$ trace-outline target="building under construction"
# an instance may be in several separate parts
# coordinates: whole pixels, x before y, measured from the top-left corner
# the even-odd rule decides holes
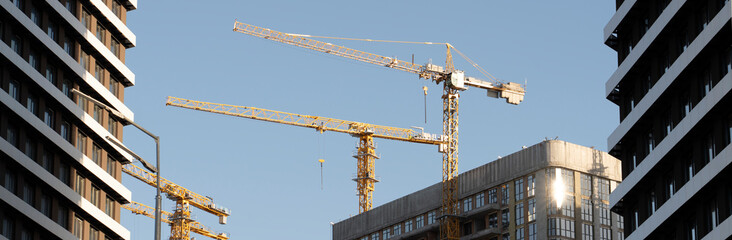
[[[623,239],[623,218],[610,211],[609,196],[621,177],[621,162],[607,153],[595,149],[557,140],[547,140],[459,175],[459,215],[462,239]],[[333,240],[370,240],[403,239],[425,240],[438,239],[442,187],[439,183],[337,223],[333,227]]]
[[[125,64],[125,50],[136,45],[136,37],[126,26],[127,12],[137,8],[137,0],[105,0],[101,1],[63,0],[2,0],[0,4],[0,106],[0,192],[0,239],[130,239],[130,231],[120,224],[120,206],[131,201],[131,191],[121,183],[122,165],[132,161],[132,156],[109,142],[108,138],[122,142],[124,122],[98,106],[73,93],[74,88],[110,106],[128,119],[133,119],[133,112],[124,104],[124,89],[135,84],[135,76]]]

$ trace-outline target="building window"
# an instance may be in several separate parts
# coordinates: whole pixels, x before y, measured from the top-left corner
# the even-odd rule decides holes
[[[58,206],[57,211],[57,217],[56,221],[59,225],[65,229],[68,227],[68,210],[63,206]]]
[[[501,213],[501,228],[505,230],[506,229],[508,229],[509,225],[510,217],[510,213],[509,209],[503,209]]]
[[[686,227],[686,238],[690,240],[697,240],[699,239],[696,222],[694,218],[690,218],[690,219],[686,221],[687,226]]]
[[[471,210],[472,210],[472,197],[469,197],[463,200],[463,212],[467,212]]]
[[[617,214],[613,214],[615,217],[617,221],[617,227],[619,228],[623,228],[624,226],[624,217],[621,215]]]
[[[685,162],[685,169],[684,173],[685,181],[687,182],[691,180],[695,174],[695,167],[693,159],[692,160],[690,156],[686,156],[688,157],[684,160]]]
[[[104,44],[106,43],[105,38],[106,34],[106,30],[101,23],[102,22],[97,22],[96,31],[96,37]]]
[[[119,41],[112,37],[111,40],[110,49],[113,54],[118,58],[120,58],[121,49]]]
[[[99,188],[93,185],[92,186],[91,191],[90,202],[95,206],[99,207],[99,204],[100,192]]]
[[[529,197],[533,197],[535,194],[535,180],[533,175],[529,175],[527,178],[527,196]]]
[[[38,101],[36,97],[31,94],[28,94],[26,105],[27,108],[34,116],[38,116]]]
[[[429,225],[435,223],[436,219],[436,212],[435,210],[428,212],[427,223]]]
[[[593,220],[593,210],[592,201],[589,199],[582,199],[581,206],[581,219],[585,221],[589,221],[592,222]]]
[[[524,203],[522,202],[515,204],[515,225],[520,225],[524,224]]]
[[[35,198],[35,190],[34,186],[30,183],[29,182],[25,182],[23,185],[23,189],[22,196],[23,201],[32,206],[34,206]]]
[[[8,92],[11,97],[17,101],[20,102],[20,85],[18,81],[14,80],[10,80],[9,85]]]
[[[562,210],[562,213],[561,214],[565,216],[572,217],[572,219],[575,215],[575,206],[574,201],[575,197],[573,196],[566,196],[561,210]]]
[[[59,178],[64,184],[69,185],[70,185],[70,180],[69,175],[70,177],[69,169],[68,165],[64,163],[60,163],[59,166]]]
[[[62,84],[62,91],[68,98],[73,100],[73,96],[71,90],[73,87],[73,85],[71,81],[65,78]]]
[[[650,191],[649,193],[648,208],[648,216],[649,216],[655,213],[655,211],[657,208],[657,199],[656,195],[654,191]],[[652,188],[653,190],[653,187]]]
[[[562,178],[565,184],[567,192],[574,193],[574,172],[571,170],[566,169],[562,169]]]
[[[15,52],[20,56],[22,56],[22,40],[19,35],[14,35],[12,39],[11,37],[11,42],[10,46],[13,51]]]
[[[36,7],[32,5],[31,7],[30,16],[31,21],[39,27],[41,27],[41,16],[40,12]]]
[[[101,160],[102,152],[101,147],[96,144],[93,144],[92,147],[92,161],[101,166]]]
[[[49,172],[49,173],[53,174],[54,169],[53,164],[54,166],[54,160],[53,153],[50,151],[46,149],[44,152],[41,164],[43,168]]]
[[[99,106],[98,105],[94,105],[93,117],[97,122],[101,124],[102,122],[103,113],[103,109]]]
[[[498,228],[498,218],[496,213],[489,215],[488,222],[488,227],[491,228]]]
[[[69,123],[67,122],[63,122],[61,125],[60,131],[60,135],[66,140],[71,143],[71,139],[70,130],[71,128]]]
[[[112,11],[117,17],[121,19],[122,17],[122,7],[120,3],[116,0],[112,0]]]
[[[599,205],[600,221],[601,219],[600,223],[604,225],[610,226],[611,224],[609,205],[603,202],[601,202],[597,205]]]
[[[603,179],[598,179],[598,194],[601,200],[608,201],[609,201],[610,189],[610,187],[609,180]]]
[[[85,182],[85,178],[82,176],[78,174],[76,176],[75,189],[76,193],[83,197],[84,195]]]
[[[485,201],[485,193],[482,192],[476,195],[476,208],[479,208],[483,206]]]
[[[55,23],[54,23],[53,20],[49,21],[47,28],[47,34],[54,42],[58,41],[57,36],[57,28]]]
[[[656,145],[655,140],[653,134],[653,130],[651,129],[646,135],[646,155],[650,154],[655,147]]]
[[[0,232],[4,236],[9,239],[13,239],[14,237],[14,226],[12,218],[11,220],[8,216],[4,216],[6,217],[2,218],[2,232]]]
[[[19,135],[18,130],[15,126],[10,123],[8,123],[7,130],[7,137],[6,139],[9,143],[17,148],[18,148],[19,142]]]
[[[713,197],[712,199],[707,202],[706,207],[707,208],[706,219],[705,223],[707,224],[706,229],[709,233],[710,232],[719,224],[719,213],[716,201]]]
[[[509,189],[507,184],[503,184],[502,186],[501,184],[501,204],[506,205],[509,203]]]
[[[51,197],[45,194],[42,194],[41,201],[41,213],[50,219],[52,217],[51,212],[52,202]]]
[[[714,132],[710,132],[706,137],[706,140],[704,144],[704,163],[705,165],[711,161],[716,155],[716,150]]]
[[[107,160],[107,167],[106,169],[109,174],[114,177],[115,177],[116,173],[116,160],[110,155],[108,155]]]
[[[46,74],[45,76],[48,81],[55,85],[56,84],[55,67],[49,63],[49,64],[46,65]]]
[[[117,122],[113,117],[109,116],[108,119],[108,130],[112,135],[116,137],[117,135]]]
[[[92,28],[91,26],[92,22],[91,15],[89,11],[86,8],[82,7],[81,22],[87,29],[91,30]]]
[[[423,227],[424,225],[424,216],[420,216],[422,215],[418,216],[417,216],[415,220],[416,222],[416,227],[414,228],[418,229]]]
[[[497,203],[498,198],[497,193],[497,189],[495,188],[488,190],[488,204],[493,204]],[[732,127],[730,128],[731,130],[732,128]]]
[[[16,7],[22,10],[23,8],[23,0],[11,0],[11,2],[13,2]]]
[[[30,52],[28,61],[31,66],[32,67],[38,71],[40,72],[40,56],[35,50],[31,50]]]
[[[95,77],[99,82],[103,82],[104,74],[104,69],[98,62],[95,67]]]
[[[79,131],[77,135],[77,146],[76,144],[77,149],[83,154],[87,154],[86,153],[87,136],[80,131]]]
[[[404,232],[407,233],[412,231],[412,224],[413,220],[410,219],[410,220],[405,221],[405,223]]]
[[[535,217],[536,211],[536,199],[532,198],[528,200],[528,222],[531,222],[536,220],[536,215]]]
[[[502,240],[510,240],[511,238],[510,239],[510,235],[509,233],[506,233],[502,234]]]
[[[601,234],[600,239],[603,240],[611,240],[612,230],[608,228],[601,227]]]
[[[34,140],[28,137],[26,138],[25,147],[25,153],[27,157],[33,160],[36,160],[36,154],[37,150],[36,145]]]
[[[75,0],[66,0],[65,2],[65,6],[68,11],[74,15],[75,15],[75,6],[76,8]]]
[[[4,186],[9,192],[14,193],[16,192],[16,184],[17,184],[15,172],[11,171],[11,169],[7,169],[5,173],[5,179]]]
[[[119,82],[113,77],[110,77],[109,85],[108,88],[112,94],[116,97],[118,97],[119,93],[118,90],[118,86]]]
[[[89,240],[98,240],[99,238],[99,231],[96,229],[92,227],[90,227],[89,238]]]
[[[515,189],[515,201],[518,201],[523,199],[524,193],[524,187],[523,180],[522,178],[514,181]]]
[[[591,224],[583,223],[582,226],[582,240],[594,240],[593,235],[593,227]]]
[[[55,113],[51,108],[47,108],[44,113],[44,123],[53,130],[55,123]]]
[[[516,229],[515,234],[515,239],[518,240],[524,240],[525,234],[524,228],[522,227],[520,227]]]
[[[80,63],[84,70],[89,71],[90,63],[90,56],[83,50],[81,50],[80,53]]]
[[[575,238],[575,231],[574,227],[575,225],[573,220],[562,218],[549,218],[548,223],[549,237],[554,237],[558,236],[560,237]]]
[[[78,215],[76,216],[75,216],[73,224],[73,229],[72,233],[79,239],[82,239],[83,231],[83,221]]]
[[[393,235],[396,236],[401,234],[401,225],[398,224],[394,226],[393,229]]]
[[[373,233],[371,236],[371,240],[379,240],[379,233]]]
[[[702,97],[700,98],[702,98],[710,93],[713,87],[714,86],[712,77],[709,70],[707,70],[709,69],[705,70],[702,76],[701,93],[700,93]]]
[[[384,229],[382,232],[383,239],[388,239],[390,238],[389,231],[390,233],[389,229]]]
[[[75,58],[74,44],[73,41],[70,36],[65,36],[63,44],[63,47],[66,53],[73,58]]]
[[[581,194],[584,196],[592,197],[592,178],[591,176],[587,174],[581,173]]]
[[[537,238],[536,224],[534,223],[532,223],[528,225],[528,240],[536,240]]]

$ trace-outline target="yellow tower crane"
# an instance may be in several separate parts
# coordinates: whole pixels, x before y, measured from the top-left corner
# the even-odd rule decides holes
[[[380,138],[426,144],[438,145],[441,150],[445,148],[444,137],[433,134],[415,131],[417,130],[384,126],[336,119],[332,118],[314,116],[290,113],[259,108],[198,101],[174,97],[168,97],[166,105],[233,116],[303,127],[313,128],[320,132],[329,131],[346,133],[359,138],[357,153],[354,157],[357,159],[357,176],[354,180],[357,184],[357,190],[359,198],[359,213],[370,210],[372,205],[375,177],[375,165],[374,161],[377,157],[375,153],[375,146],[373,138]]]
[[[192,223],[194,222],[191,218],[191,205],[204,211],[210,213],[219,217],[219,224],[226,224],[227,218],[230,214],[230,210],[220,206],[216,206],[211,198],[200,195],[176,184],[164,178],[160,178],[161,182],[161,191],[165,193],[172,200],[176,202],[175,212],[168,218],[171,223],[171,240],[189,240],[192,229]],[[151,186],[156,187],[156,175],[146,170],[132,164],[123,165],[122,171],[135,178]]]
[[[489,97],[504,98],[511,104],[518,104],[523,100],[525,91],[522,85],[510,82],[505,83],[497,80],[447,42],[446,68],[431,64],[420,65],[392,58],[366,52],[308,38],[304,35],[290,34],[235,21],[233,31],[287,44],[360,61],[396,69],[416,74],[421,78],[429,79],[438,84],[443,83],[443,134],[447,139],[446,148],[443,154],[442,169],[442,201],[440,223],[440,239],[458,240],[460,235],[459,219],[457,217],[459,205],[458,200],[458,133],[459,91],[474,87],[488,90]],[[455,70],[452,59],[451,49],[458,53],[492,81],[485,81],[472,77],[465,76],[463,71]],[[368,41],[374,40],[364,39]]]
[[[191,221],[188,223],[191,232],[195,233],[211,238],[219,240],[227,240],[230,238],[224,233],[217,233],[205,226],[199,222],[195,221]],[[141,203],[132,201],[128,204],[121,205],[121,207],[130,211],[135,214],[146,216],[155,219],[155,210],[153,207],[147,206]],[[174,214],[166,211],[161,211],[161,221],[168,224],[172,226],[173,222],[171,220]]]

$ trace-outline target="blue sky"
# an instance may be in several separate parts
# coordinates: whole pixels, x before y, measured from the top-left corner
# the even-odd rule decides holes
[[[127,23],[137,37],[137,47],[127,50],[127,64],[136,75],[137,86],[125,89],[125,102],[135,113],[135,121],[161,137],[162,176],[203,195],[212,196],[216,203],[231,208],[232,214],[227,225],[218,225],[215,217],[194,208],[195,219],[219,231],[228,232],[234,239],[329,239],[331,231],[329,222],[337,222],[358,213],[354,177],[356,170],[353,154],[357,139],[348,135],[329,132],[322,134],[308,129],[164,106],[166,96],[257,107],[399,127],[419,126],[432,133],[441,133],[441,110],[440,87],[411,74],[272,42],[232,31],[234,20],[290,33],[361,38],[414,41],[450,42],[497,78],[528,84],[525,102],[516,106],[485,96],[484,90],[470,89],[461,93],[460,118],[460,173],[539,142],[548,137],[606,150],[606,138],[618,123],[617,107],[604,98],[604,83],[617,66],[616,54],[602,42],[602,30],[614,11],[614,1],[567,0],[563,1],[339,1],[143,1],[138,9],[129,13]],[[381,182],[376,184],[374,206],[380,205],[441,181],[441,154],[432,146],[377,139],[377,152],[382,158],[376,162],[376,174]],[[414,53],[416,63],[433,62],[444,66],[445,50],[444,46],[337,41],[330,42],[377,54],[409,60]],[[147,160],[154,160],[154,141],[129,125],[125,130],[124,143]],[[153,220],[124,212],[122,222],[132,233],[133,239],[149,239],[153,232]],[[133,191],[133,200],[154,206],[154,189],[126,175],[122,181]],[[454,64],[471,76],[480,77],[479,72],[457,57]],[[428,123],[424,123],[423,88],[429,86],[427,101]],[[319,157],[324,159],[324,187],[321,191]],[[162,209],[171,211],[175,204],[164,197]],[[163,238],[168,238],[170,228],[163,224]]]

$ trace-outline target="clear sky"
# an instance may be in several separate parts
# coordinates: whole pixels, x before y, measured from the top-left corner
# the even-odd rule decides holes
[[[219,225],[216,218],[198,209],[193,210],[195,219],[218,231],[227,232],[235,239],[330,239],[332,222],[338,222],[358,213],[357,197],[352,179],[356,172],[354,153],[357,139],[345,134],[327,132],[321,135],[314,130],[164,106],[166,96],[257,107],[399,127],[421,126],[429,133],[441,133],[441,87],[408,73],[277,43],[232,31],[234,20],[285,32],[331,36],[412,41],[450,42],[497,78],[528,84],[525,102],[516,106],[485,96],[485,90],[471,89],[461,93],[460,118],[460,173],[550,138],[554,138],[607,151],[606,138],[618,123],[617,107],[604,98],[604,84],[617,66],[616,54],[602,42],[602,29],[613,14],[615,0],[518,1],[498,0],[472,1],[200,1],[140,0],[138,9],[129,13],[127,24],[137,37],[137,47],[128,50],[126,63],[136,75],[137,86],[125,89],[125,102],[135,113],[135,121],[161,137],[162,176],[203,195],[212,196],[216,203],[231,208],[232,214],[227,225]],[[380,139],[377,150],[376,174],[381,182],[375,185],[374,207],[441,181],[441,155],[435,147]],[[414,54],[416,63],[432,62],[444,66],[445,50],[444,46],[331,41],[338,44],[382,55],[408,59]],[[129,125],[125,130],[124,143],[149,161],[154,160],[154,142]],[[122,222],[132,233],[133,239],[151,239],[154,220],[124,212]],[[154,206],[154,189],[125,175],[122,182],[133,192],[133,200]],[[480,77],[479,72],[456,56],[454,65],[470,76]],[[426,125],[422,90],[424,85],[429,87]],[[321,191],[319,157],[324,159],[324,185]],[[162,209],[172,211],[175,203],[164,197]],[[168,239],[170,228],[164,224],[162,237]]]

